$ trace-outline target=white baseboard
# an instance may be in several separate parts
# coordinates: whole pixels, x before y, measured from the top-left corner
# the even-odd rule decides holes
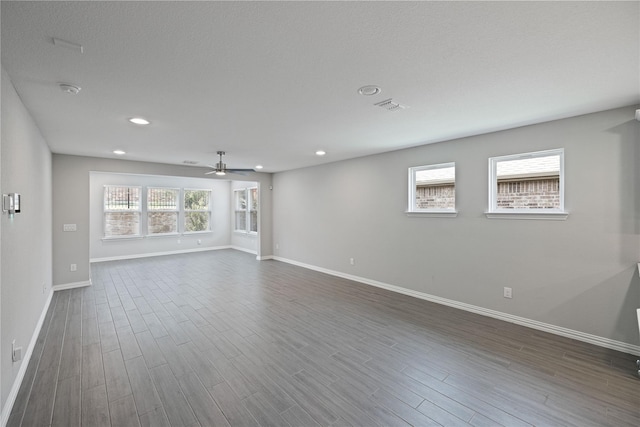
[[[255,255],[257,255],[257,251],[237,246],[230,246],[230,248],[236,250],[248,253]]]
[[[180,250],[159,252],[139,254],[128,255],[108,257],[96,258],[91,258],[89,263],[97,263],[102,262],[122,260],[142,258],[159,256],[181,254],[206,251],[227,249],[231,249],[233,246],[218,246],[216,247],[212,247],[196,248]]]
[[[266,256],[256,256],[256,259],[259,261],[270,260],[274,259],[274,256],[270,255]]]
[[[49,294],[37,323],[26,351],[23,356],[22,362],[17,375],[12,386],[2,411],[0,426],[5,427],[8,421],[25,374],[36,343],[40,333],[53,296],[53,288],[49,293]]]
[[[53,292],[58,291],[77,288],[88,286],[91,286],[91,280],[87,280],[89,281],[73,282],[65,284],[53,285],[52,288]]]
[[[276,256],[272,256],[272,259],[320,272],[380,288],[440,304],[509,322],[538,330],[588,343],[629,354],[640,354],[640,346],[635,345],[598,336],[550,324],[489,309],[424,293],[417,291],[385,283],[316,266]]]

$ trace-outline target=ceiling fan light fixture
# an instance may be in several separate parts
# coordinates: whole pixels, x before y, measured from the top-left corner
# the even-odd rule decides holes
[[[140,125],[142,126],[151,124],[150,123],[150,121],[141,117],[131,117],[133,118],[129,118],[128,121],[134,124]]]
[[[224,176],[227,174],[222,170],[218,170],[220,171],[216,171],[215,174],[219,176]]]

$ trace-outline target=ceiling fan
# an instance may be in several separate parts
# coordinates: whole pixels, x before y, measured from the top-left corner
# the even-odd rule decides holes
[[[237,169],[227,168],[225,163],[223,163],[222,158],[225,153],[224,151],[216,151],[219,156],[219,162],[214,165],[206,165],[214,170],[204,173],[207,175],[211,174],[215,174],[219,176],[223,176],[227,173],[234,173],[243,174],[243,172],[255,172],[255,169]]]

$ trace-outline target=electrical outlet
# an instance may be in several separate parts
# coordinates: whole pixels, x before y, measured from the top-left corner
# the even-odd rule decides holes
[[[354,258],[350,258],[350,265],[355,265],[355,262]]]
[[[202,243],[201,239],[198,239],[197,242],[198,245],[201,245]]]
[[[275,245],[275,249],[278,250],[279,249],[279,245],[277,242]]]
[[[70,271],[73,272],[77,271],[77,264],[70,264]]]
[[[503,294],[504,298],[508,298],[511,299],[512,297],[512,288],[510,287],[504,287],[504,289]]]

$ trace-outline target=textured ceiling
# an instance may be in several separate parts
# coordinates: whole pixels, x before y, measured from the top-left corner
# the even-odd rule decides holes
[[[228,167],[247,168],[262,163],[270,173],[520,126],[638,103],[640,99],[640,2],[100,2],[1,2],[2,67],[6,70],[53,152],[114,158],[113,149],[127,150],[127,159],[179,164],[186,160],[215,164],[217,150],[226,150]],[[393,112],[372,105],[389,98],[410,108]],[[83,45],[84,53],[53,45],[52,37]],[[368,97],[357,94],[358,87],[370,84],[381,86],[382,93]],[[142,128],[129,124],[125,119],[138,114],[151,120],[153,125]],[[83,88],[77,96],[62,93],[57,84],[70,82]],[[329,153],[321,158],[313,154],[319,148]]]

